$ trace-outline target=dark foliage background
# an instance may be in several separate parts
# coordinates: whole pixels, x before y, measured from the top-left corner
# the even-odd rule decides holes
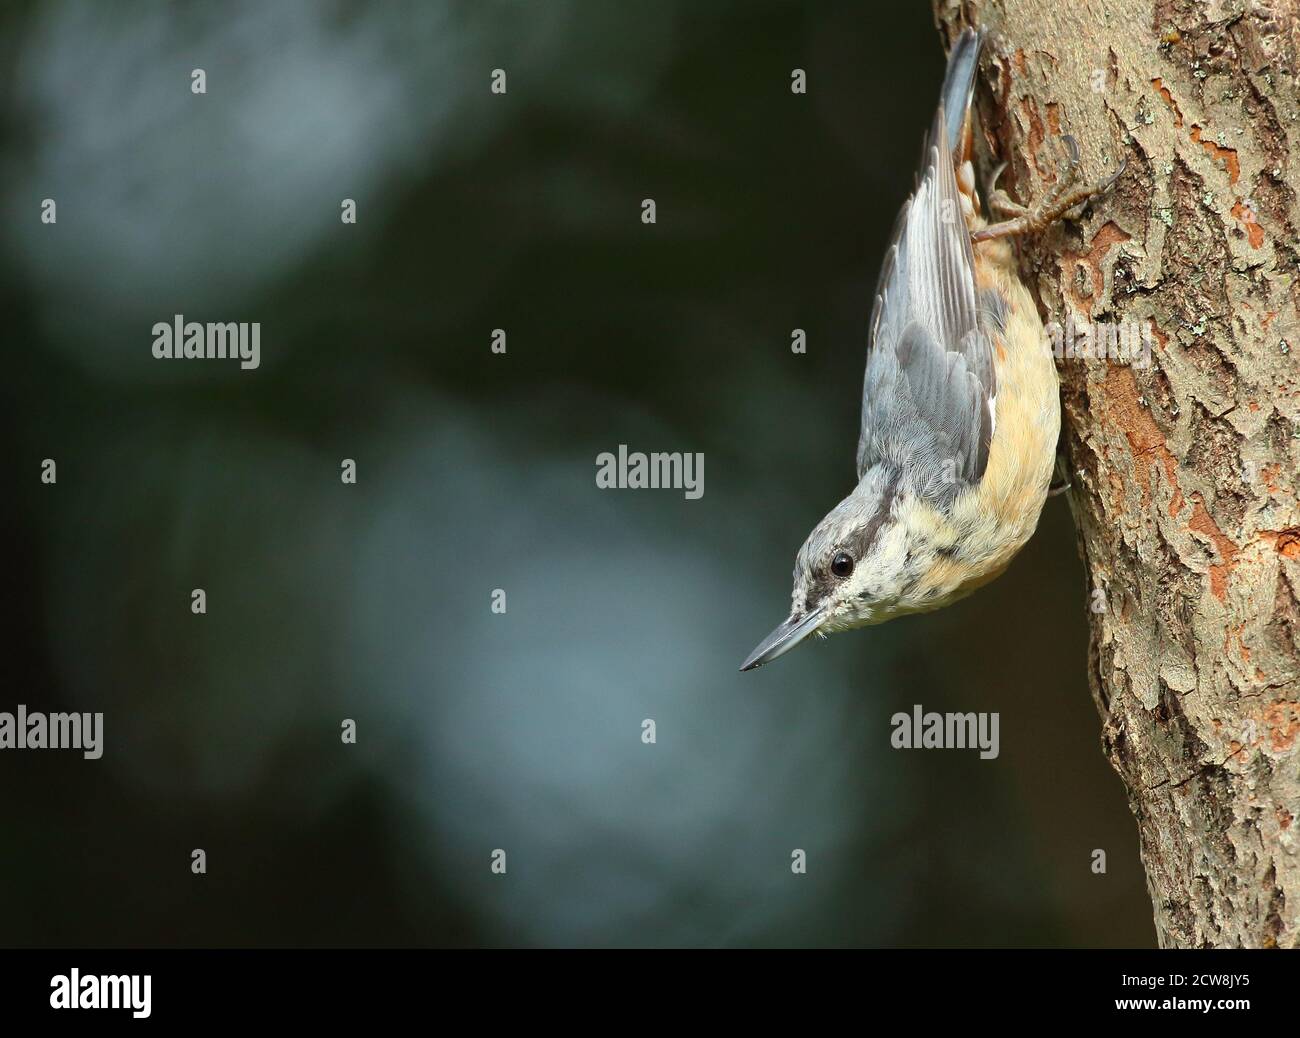
[[[832,638],[749,675],[735,672],[742,655],[786,612],[792,556],[812,524],[851,487],[866,322],[878,264],[942,77],[942,52],[926,4],[752,1],[465,3],[9,4],[0,15],[3,396],[9,649],[2,709],[104,711],[106,753],[0,753],[0,941],[7,945],[1150,945],[1153,934],[1131,816],[1098,748],[1099,722],[1085,686],[1086,597],[1065,503],[1050,501],[1038,535],[1005,578],[948,611]],[[911,708],[1000,711],[1002,756],[891,751],[889,716]],[[262,367],[151,359],[151,325],[172,316],[262,323]],[[705,496],[596,490],[594,456],[618,446],[705,453]],[[339,483],[341,458],[358,459],[358,485]],[[357,199],[359,224],[339,223],[340,199]],[[190,615],[193,587],[207,589],[209,615]],[[340,744],[342,718],[357,719],[359,744]],[[507,849],[509,874],[489,873],[492,849]],[[488,352],[491,329],[508,331],[506,356]],[[57,486],[38,481],[44,457],[58,460]],[[808,851],[808,875],[790,874],[793,847]],[[494,67],[508,71],[507,95],[488,93]],[[794,67],[808,70],[807,97],[789,91]],[[641,719],[657,720],[658,744],[640,744]],[[794,327],[808,331],[808,356],[789,351]],[[194,847],[208,851],[208,875],[189,872]],[[190,94],[193,67],[206,69],[208,94]],[[488,611],[495,587],[509,594],[505,617]],[[658,202],[658,225],[640,223],[644,197]],[[1089,871],[1094,847],[1108,851],[1108,874]],[[57,225],[38,219],[45,197],[58,201]]]

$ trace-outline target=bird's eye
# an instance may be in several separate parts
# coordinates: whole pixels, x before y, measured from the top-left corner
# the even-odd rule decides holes
[[[841,551],[836,554],[831,563],[831,570],[834,575],[839,578],[846,578],[853,572],[854,566],[854,560],[848,553]]]

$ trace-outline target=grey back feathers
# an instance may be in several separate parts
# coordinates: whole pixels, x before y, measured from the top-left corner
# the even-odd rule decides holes
[[[991,342],[982,319],[974,281],[972,247],[953,168],[953,147],[960,138],[971,94],[980,38],[968,29],[954,45],[944,85],[943,97],[928,139],[919,186],[902,210],[881,273],[870,324],[861,429],[857,458],[858,477],[881,463],[894,470],[915,493],[938,503],[949,501],[962,487],[979,481],[985,470],[993,428],[995,382]]]

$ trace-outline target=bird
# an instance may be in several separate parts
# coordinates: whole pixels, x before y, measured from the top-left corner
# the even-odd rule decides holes
[[[983,33],[967,27],[952,44],[935,117],[927,135],[916,188],[899,214],[880,273],[870,320],[856,468],[858,483],[813,529],[795,558],[791,613],[742,663],[743,672],[771,662],[807,639],[939,609],[972,593],[1002,573],[1033,533],[1051,486],[1060,428],[1059,388],[1055,362],[1033,299],[1020,278],[1010,242],[1015,236],[1040,232],[1112,186],[1125,167],[1094,183],[1081,183],[1077,142],[1066,134],[1060,138],[1065,153],[1055,183],[1035,205],[1018,205],[996,186],[1005,164],[993,172],[985,191],[990,223],[975,187],[971,107]]]

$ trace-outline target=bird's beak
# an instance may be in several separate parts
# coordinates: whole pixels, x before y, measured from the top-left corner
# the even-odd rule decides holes
[[[818,628],[825,617],[825,609],[816,609],[804,616],[793,615],[781,624],[755,648],[739,669],[743,672],[750,670],[772,661],[791,650]]]

